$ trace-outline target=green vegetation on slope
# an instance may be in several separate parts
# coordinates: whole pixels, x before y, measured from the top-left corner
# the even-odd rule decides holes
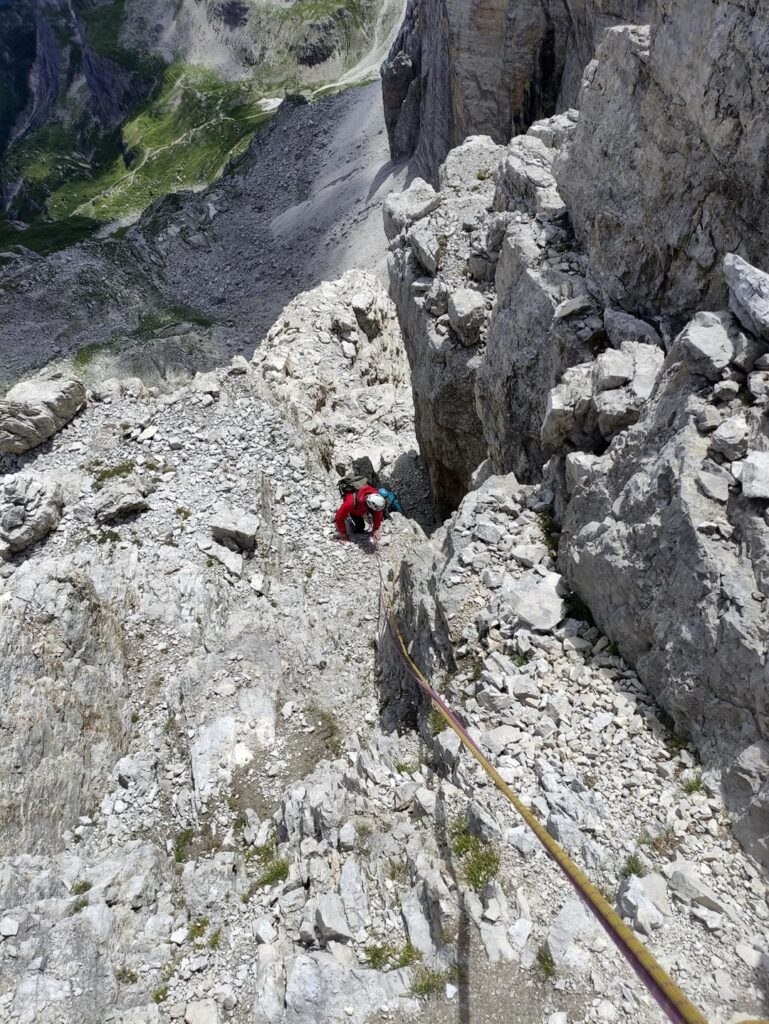
[[[134,156],[128,168],[121,154],[95,168],[92,173],[73,175],[54,190],[48,202],[48,212],[56,219],[77,215],[107,221],[137,214],[162,195],[188,188],[203,187],[219,175],[230,157],[245,148],[254,131],[271,117],[259,107],[260,95],[249,82],[229,82],[219,79],[214,72],[204,68],[175,64],[166,70],[157,93],[123,128],[124,142]]]

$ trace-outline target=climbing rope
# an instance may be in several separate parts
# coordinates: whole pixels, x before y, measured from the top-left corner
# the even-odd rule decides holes
[[[484,754],[453,711],[435,690],[411,656],[398,624],[392,600],[386,586],[378,546],[376,552],[379,563],[380,587],[380,621],[384,618],[388,631],[409,675],[414,679],[444,720],[534,833],[548,854],[558,865],[671,1021],[677,1024],[708,1024],[706,1017],[693,1004],[621,918],[583,872],[503,779],[497,770]],[[769,1021],[755,1021],[750,1024],[769,1024]]]

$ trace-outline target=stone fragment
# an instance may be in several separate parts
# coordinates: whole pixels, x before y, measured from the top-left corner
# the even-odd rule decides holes
[[[185,1019],[186,1024],[220,1024],[220,1015],[218,1005],[214,999],[207,998],[199,1001],[188,1003],[186,1008]]]
[[[734,358],[735,352],[733,318],[727,313],[698,312],[677,337],[674,348],[691,372],[704,376],[713,382],[719,380],[722,372]]]
[[[58,484],[46,477],[33,473],[21,473],[6,478],[0,485],[0,561],[9,559],[45,537],[59,525],[64,501],[62,492]]]
[[[546,940],[546,945],[557,971],[569,973],[580,973],[588,969],[590,962],[589,946],[596,938],[599,926],[580,899],[570,898],[563,906],[549,930]]]
[[[427,273],[433,276],[437,273],[440,254],[440,246],[438,237],[436,232],[429,222],[421,220],[409,230],[407,238],[416,258]]]
[[[729,496],[730,475],[711,462],[708,469],[700,470],[697,475],[697,481],[704,495],[721,503],[727,503]]]
[[[211,532],[215,541],[233,550],[252,551],[255,546],[257,533],[259,529],[259,521],[256,516],[241,510],[221,507],[215,511],[211,524]]]
[[[481,332],[486,320],[486,305],[485,300],[479,292],[467,288],[463,288],[451,293],[448,302],[448,312],[450,323],[464,346],[471,346],[476,344],[480,341]]]
[[[383,207],[384,228],[388,240],[392,240],[413,224],[427,216],[439,207],[443,201],[443,196],[428,183],[418,176],[411,183],[408,188],[401,192],[393,192],[385,200]]]
[[[629,352],[615,349],[610,349],[598,355],[594,365],[594,384],[597,391],[612,390],[623,386],[632,380],[634,372],[633,358]]]
[[[742,490],[745,497],[753,499],[769,499],[769,452],[749,451],[742,464]]]
[[[565,300],[558,305],[555,310],[553,316],[555,320],[563,319],[585,311],[591,308],[593,304],[593,300],[591,296],[585,292],[570,299]]]
[[[620,348],[624,342],[632,341],[659,346],[661,345],[661,339],[656,329],[646,322],[630,315],[621,310],[607,308],[604,312],[604,326],[612,344],[616,348]]]
[[[721,454],[730,461],[741,458],[746,454],[748,446],[749,427],[744,416],[740,415],[735,415],[722,422],[713,435],[710,444],[711,451]]]
[[[39,445],[63,428],[86,403],[86,392],[81,382],[73,378],[54,377],[47,379],[24,381],[11,388],[0,402],[0,453],[20,454]]]
[[[532,570],[519,579],[506,575],[502,588],[503,598],[512,619],[537,632],[548,632],[556,627],[565,615],[565,604],[561,596],[562,578],[558,573],[546,572],[541,575]]]
[[[99,523],[105,524],[117,522],[128,517],[148,510],[149,506],[144,488],[136,480],[110,482],[99,492],[94,512],[94,516]]]
[[[618,894],[617,903],[622,916],[628,918],[636,930],[650,936],[654,930],[662,926],[664,917],[649,897],[642,883],[641,879],[632,874],[621,886]]]
[[[343,943],[351,942],[354,937],[352,929],[348,923],[341,897],[334,893],[329,893],[320,897],[317,904],[316,913],[316,926],[324,942],[335,941]]]
[[[456,733],[450,728],[446,728],[436,736],[434,742],[436,755],[447,768],[451,769],[458,761],[461,748],[461,743]]]
[[[751,265],[737,254],[729,253],[724,259],[724,271],[730,294],[730,308],[745,327],[757,336],[769,341],[769,275]]]
[[[18,933],[19,929],[19,922],[8,916],[1,918],[0,921],[0,937],[7,938],[15,937]]]
[[[718,914],[724,914],[727,910],[710,887],[703,882],[694,864],[679,858],[666,868],[665,872],[668,876],[672,893],[682,902],[696,904]]]

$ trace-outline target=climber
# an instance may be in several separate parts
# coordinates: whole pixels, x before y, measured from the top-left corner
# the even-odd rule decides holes
[[[387,499],[374,487],[366,483],[362,487],[349,491],[344,495],[342,503],[336,513],[336,527],[339,535],[343,540],[347,540],[347,518],[351,518],[354,534],[360,534],[365,533],[366,517],[372,515],[372,534],[377,540],[387,504]]]

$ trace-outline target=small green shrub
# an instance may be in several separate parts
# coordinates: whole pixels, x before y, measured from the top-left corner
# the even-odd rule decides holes
[[[124,965],[115,971],[116,980],[121,984],[131,985],[137,983],[139,979],[137,972]]]
[[[394,765],[396,771],[401,774],[412,774],[418,771],[420,766],[418,761],[406,762],[398,760]]]
[[[390,969],[391,964],[394,956],[394,947],[388,943],[381,945],[374,945],[367,948],[365,952],[365,958],[368,966],[375,970],[381,971]]]
[[[689,795],[699,792],[703,790],[703,783],[701,774],[699,772],[682,781],[681,785],[684,792]]]
[[[637,853],[632,853],[626,860],[619,872],[621,878],[626,879],[632,876],[643,877],[647,874],[647,870],[644,865],[641,859]]]
[[[319,733],[327,752],[336,758],[341,753],[342,743],[337,720],[335,716],[330,712],[324,709],[315,709],[318,722],[317,726]]]
[[[174,858],[176,863],[182,863],[187,859],[188,848],[194,837],[194,828],[188,828],[177,833],[173,843]]]
[[[80,897],[74,902],[72,914],[77,914],[86,908],[89,904],[87,897]]]
[[[208,928],[209,924],[209,918],[203,915],[194,922],[190,924],[188,931],[189,938],[193,941],[202,937]]]
[[[208,945],[211,950],[219,950],[221,943],[221,929],[216,929],[210,937],[208,941]]]
[[[92,883],[88,880],[83,880],[74,884],[72,888],[72,893],[77,896],[83,895],[92,889]]]
[[[406,884],[409,877],[409,873],[406,864],[401,861],[394,861],[390,863],[388,874],[388,878],[397,884]]]
[[[166,1001],[169,993],[169,989],[167,985],[161,985],[154,990],[152,994],[152,999],[156,1004],[160,1004]]]
[[[494,845],[485,842],[470,832],[466,824],[456,820],[451,827],[451,848],[456,855],[461,858],[464,875],[469,885],[476,891],[482,891],[491,880],[496,877],[499,871],[501,860],[500,854]]]
[[[658,855],[672,855],[677,849],[680,844],[680,839],[676,836],[675,831],[670,825],[654,837],[646,835],[639,841],[650,850]]]
[[[538,951],[537,956],[537,964],[543,974],[546,978],[552,978],[555,974],[555,964],[552,955],[547,947],[543,945]]]
[[[424,998],[439,992],[445,987],[446,983],[457,978],[457,973],[455,969],[440,971],[421,965],[417,970],[412,985],[412,992],[416,997]]]
[[[431,706],[427,718],[427,727],[430,735],[435,736],[441,733],[446,727],[445,720],[435,706]]]
[[[539,516],[539,524],[544,543],[553,559],[557,557],[560,537],[560,532],[554,518],[549,514],[544,513]]]
[[[101,530],[96,538],[96,542],[99,546],[109,543],[118,543],[120,540],[120,534],[113,530],[109,529],[105,530]]]

